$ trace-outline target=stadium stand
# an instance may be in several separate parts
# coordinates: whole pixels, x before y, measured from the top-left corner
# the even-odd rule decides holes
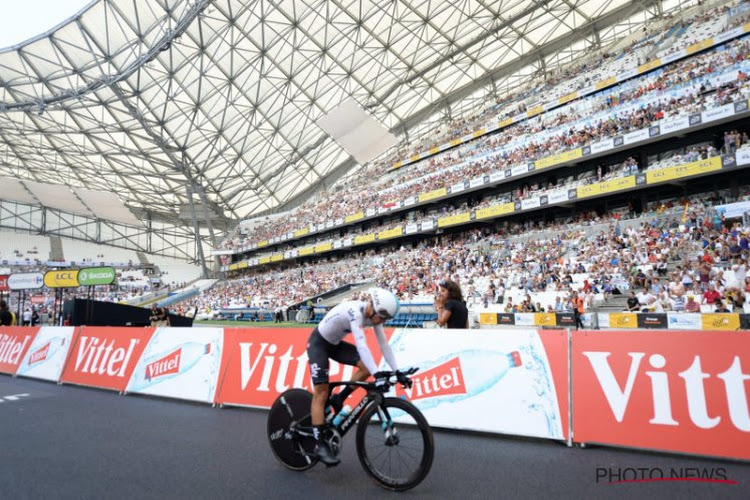
[[[7,266],[12,265],[30,265],[43,263],[49,260],[50,250],[50,241],[48,237],[21,232],[2,230],[0,233],[0,262]]]
[[[736,100],[746,99],[749,93],[745,76],[750,69],[745,61],[748,48],[745,39],[675,63],[665,68],[625,82],[614,89],[572,103],[565,107],[545,113],[525,123],[503,130],[503,134],[484,137],[451,151],[411,165],[372,186],[351,184],[321,195],[322,203],[310,203],[276,223],[263,226],[251,236],[254,244],[293,232],[362,211],[384,207],[393,201],[429,192],[441,186],[449,186],[463,178],[486,174],[493,170],[511,167],[612,136],[646,128],[655,121],[685,116]],[[227,242],[225,249],[246,246],[246,242],[235,239]],[[707,90],[717,88],[717,81],[729,88],[712,93]],[[371,184],[369,176],[361,176],[362,180]],[[712,23],[713,27],[723,25]]]

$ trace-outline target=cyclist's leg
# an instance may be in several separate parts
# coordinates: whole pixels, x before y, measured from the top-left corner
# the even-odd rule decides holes
[[[310,335],[307,346],[308,361],[313,385],[313,397],[311,405],[311,421],[314,426],[324,425],[324,411],[325,403],[328,397],[329,385],[329,352],[333,346],[323,339],[316,327]]]
[[[357,368],[351,379],[353,381],[364,381],[371,375],[361,360],[358,352],[355,346],[347,342],[341,342],[331,356],[331,358],[343,364],[354,366]],[[345,386],[342,390],[331,398],[331,401],[335,411],[338,412],[347,398],[355,389],[351,386]]]
[[[329,352],[333,346],[320,336],[316,327],[309,338],[307,349],[309,363],[314,390],[311,405],[311,419],[314,437],[317,442],[316,453],[320,460],[328,466],[337,465],[340,461],[330,450],[324,438],[325,423],[324,414],[325,404],[328,398],[329,388]]]
[[[313,426],[322,426],[325,421],[324,412],[325,408],[325,404],[328,398],[329,388],[329,383],[322,383],[320,384],[314,385],[313,397],[311,407],[311,421]]]

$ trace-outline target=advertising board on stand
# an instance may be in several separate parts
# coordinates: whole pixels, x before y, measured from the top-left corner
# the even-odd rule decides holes
[[[711,331],[618,331],[597,332],[573,332],[572,356],[573,429],[575,442],[606,444],[673,452],[750,460],[750,417],[748,409],[748,380],[750,376],[750,336]]]
[[[160,328],[155,331],[137,363],[126,389],[126,393],[137,393],[213,403],[218,380],[225,331],[221,328]]]
[[[44,284],[49,288],[74,288],[79,286],[78,277],[79,270],[65,270],[63,271],[49,271],[44,274]]]
[[[562,440],[568,438],[567,335],[565,331],[540,331],[528,329],[516,329],[498,335],[498,331],[472,331],[470,335],[460,330],[397,330],[390,342],[400,367],[418,366],[420,370],[413,377],[414,386],[408,390],[395,388],[396,395],[408,399],[423,411],[431,425],[448,428],[465,429]]]
[[[96,267],[94,268],[89,268],[81,269],[78,274],[78,281],[81,286],[110,285],[115,281],[116,275],[115,269],[111,267]]]
[[[8,286],[10,290],[15,290],[38,289],[42,288],[44,284],[44,276],[40,273],[14,273],[9,276],[8,281]]]
[[[65,363],[67,359],[74,333],[75,327],[50,327],[44,326],[39,330],[17,371],[17,375],[27,377],[53,381],[57,382],[60,378]]]

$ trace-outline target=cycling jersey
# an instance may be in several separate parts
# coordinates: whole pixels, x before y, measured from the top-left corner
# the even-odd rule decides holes
[[[378,369],[366,341],[364,327],[372,326],[374,330],[382,353],[386,361],[393,371],[398,370],[395,358],[386,338],[382,325],[373,325],[370,318],[366,318],[364,312],[368,304],[368,301],[345,301],[336,306],[327,313],[317,328],[322,338],[331,344],[338,345],[347,334],[352,333],[354,337],[357,351],[363,363],[371,374],[377,373]]]

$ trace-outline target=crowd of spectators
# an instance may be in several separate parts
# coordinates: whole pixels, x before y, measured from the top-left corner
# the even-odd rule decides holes
[[[665,57],[697,41],[687,33],[691,27],[699,28],[710,23],[712,29],[729,30],[750,20],[747,13],[739,16],[729,16],[729,5],[724,4],[687,19],[676,18],[668,13],[664,17],[664,23],[645,24],[640,31],[632,35],[629,45],[623,47],[619,43],[613,52],[604,51],[582,60],[577,60],[567,66],[544,72],[541,76],[501,97],[497,97],[478,111],[453,119],[407,144],[401,146],[393,158],[389,158],[389,165],[455,139],[465,136],[479,129],[489,122],[508,118],[541,104],[555,100],[571,92],[591,85],[615,73],[624,66],[638,66],[646,61],[646,55],[655,53],[661,45],[669,46],[656,53],[660,57]]]
[[[520,185],[514,189],[491,194],[478,199],[474,197],[467,201],[446,204],[437,208],[431,207],[427,210],[416,210],[407,214],[405,220],[393,218],[376,225],[360,226],[353,226],[340,236],[341,240],[354,237],[363,233],[375,233],[417,222],[434,221],[440,218],[513,201],[520,201],[544,195],[551,196],[559,192],[567,194],[569,189],[595,182],[600,182],[637,173],[712,157],[720,152],[710,144],[700,144],[660,153],[653,166],[641,169],[635,158],[631,157],[612,165],[602,163],[592,170],[569,176],[554,183],[548,180],[545,184],[536,179]],[[303,243],[291,241],[285,245],[273,249],[271,253],[282,252],[303,246],[331,241],[331,234],[323,234],[313,239],[309,239]],[[736,147],[746,146],[747,134],[732,131],[727,133],[728,141],[736,142]]]
[[[690,114],[750,96],[750,85],[746,82],[750,64],[748,57],[750,45],[746,39],[740,39],[729,43],[723,48],[673,63],[665,68],[621,84],[614,88],[506,128],[501,133],[483,137],[463,146],[409,166],[387,175],[383,165],[368,165],[357,179],[337,185],[283,218],[256,226],[256,230],[245,238],[236,235],[225,242],[223,247],[236,249],[251,242],[257,242],[314,224],[339,219],[362,210],[387,206],[400,200],[471,178],[611,137],[647,127],[655,121]],[[742,137],[727,141],[725,148],[730,151]],[[710,156],[719,152],[708,150]],[[615,175],[612,171],[603,175]]]
[[[609,301],[614,295],[629,296],[631,291],[638,302],[634,307],[623,305],[623,309],[643,311],[694,311],[696,306],[704,312],[745,309],[745,299],[750,290],[748,268],[750,228],[728,223],[712,208],[712,199],[698,196],[660,204],[639,223],[626,220],[621,211],[600,215],[589,213],[551,223],[541,221],[512,224],[501,230],[475,229],[459,234],[436,236],[414,245],[370,250],[319,264],[308,264],[270,273],[254,272],[214,288],[197,299],[195,305],[202,310],[216,310],[232,306],[287,307],[347,283],[369,282],[392,289],[406,302],[431,302],[437,282],[448,278],[460,284],[470,308],[476,311],[499,304],[506,312],[572,311],[577,296],[581,298],[585,309]]]

